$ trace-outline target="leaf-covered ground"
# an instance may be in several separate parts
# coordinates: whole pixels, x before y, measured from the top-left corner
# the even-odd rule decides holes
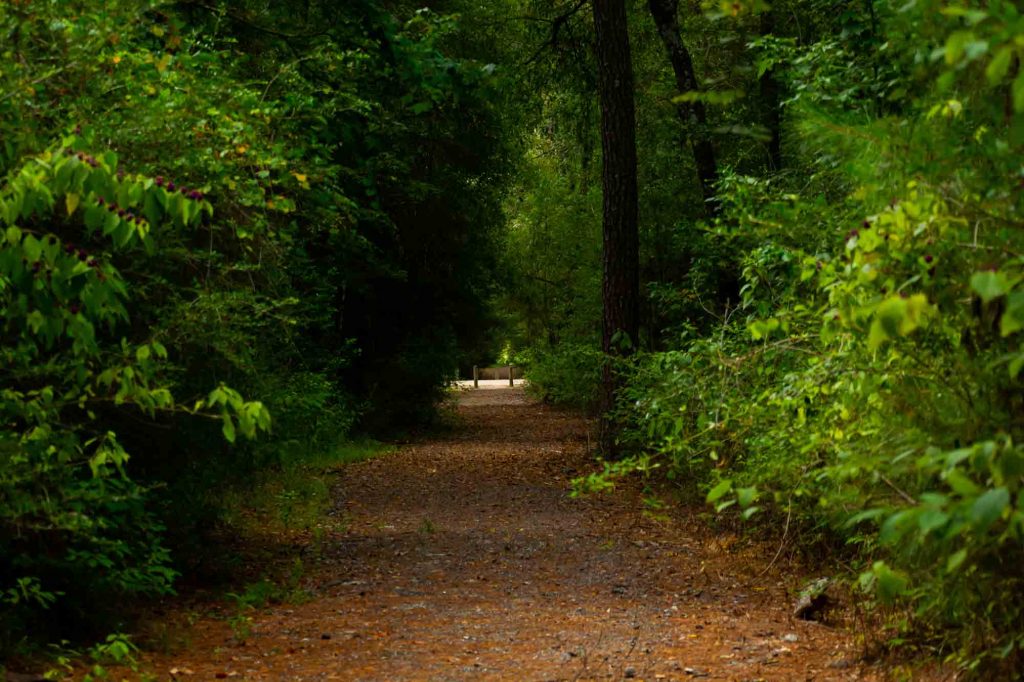
[[[252,623],[240,630],[223,618],[202,618],[192,627],[189,647],[172,654],[146,657],[143,667],[163,679],[352,680],[571,680],[604,679],[839,680],[884,678],[883,671],[861,663],[854,636],[845,630],[792,619],[793,592],[805,578],[778,562],[766,572],[776,546],[715,537],[684,507],[645,515],[638,491],[578,500],[569,497],[571,479],[593,468],[586,423],[575,414],[530,402],[519,388],[463,392],[454,430],[401,448],[396,453],[346,467],[338,473],[333,516],[346,522],[324,539],[306,579],[313,596],[307,603],[273,606],[252,613]]]

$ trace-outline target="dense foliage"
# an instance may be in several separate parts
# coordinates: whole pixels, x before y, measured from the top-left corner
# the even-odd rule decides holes
[[[690,46],[703,89],[679,95],[645,7],[634,7],[633,36],[637,57],[645,288],[645,351],[617,408],[630,455],[582,484],[600,490],[628,471],[662,475],[701,490],[718,512],[775,528],[789,545],[829,550],[848,563],[854,589],[885,606],[894,627],[872,644],[915,640],[979,671],[1019,669],[1023,639],[1020,567],[1024,534],[1022,385],[1024,309],[1021,224],[1024,75],[1020,65],[1024,18],[1013,3],[990,3],[982,9],[941,2],[840,4],[815,2],[727,3],[699,13],[681,9],[683,43]],[[547,212],[542,207],[554,185],[592,187],[594,171],[575,154],[562,152],[557,171],[548,150],[572,144],[570,131],[555,135],[566,96],[562,92],[539,103],[536,154],[520,184],[527,210],[517,212],[510,244],[525,262],[515,297],[523,308],[520,343],[530,346],[535,391],[557,401],[594,404],[598,320],[593,285],[599,267],[593,251],[597,218],[585,192],[571,191]],[[708,128],[683,124],[690,139],[710,131],[719,163],[715,217],[702,216],[694,159],[684,144],[672,102],[705,102]],[[547,280],[571,291],[572,296],[548,296]],[[585,83],[574,90],[582,102],[593,96]],[[558,238],[557,253],[535,239]],[[572,18],[581,37],[588,30],[581,18]]]
[[[7,651],[29,637],[65,638],[83,624],[111,627],[103,614],[125,596],[168,593],[177,572],[199,570],[205,535],[223,512],[224,489],[259,468],[323,454],[358,430],[395,431],[430,420],[434,402],[464,356],[483,343],[479,324],[491,286],[505,150],[490,84],[492,67],[457,56],[457,28],[450,17],[398,4],[356,3],[79,2],[8,2],[0,5],[0,303],[3,313],[0,358],[0,646]]]

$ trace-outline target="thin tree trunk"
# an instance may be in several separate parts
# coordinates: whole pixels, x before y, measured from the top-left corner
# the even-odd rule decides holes
[[[715,198],[715,188],[718,178],[717,164],[714,149],[708,134],[706,108],[702,101],[680,102],[677,106],[677,112],[685,127],[695,163],[707,214],[710,218],[717,214],[719,205]],[[649,9],[667,53],[674,72],[677,88],[682,93],[699,90],[699,86],[695,73],[691,56],[681,38],[678,17],[678,0],[648,0]]]
[[[598,67],[598,87],[601,110],[601,131],[603,158],[603,313],[602,346],[607,358],[603,369],[601,439],[602,450],[611,457],[615,454],[615,429],[609,418],[621,381],[621,375],[613,365],[613,358],[631,355],[639,339],[639,254],[636,131],[633,77],[625,0],[592,0],[596,35],[595,48]]]
[[[769,170],[774,172],[782,169],[783,163],[781,148],[781,110],[779,86],[771,68],[761,76],[759,85],[762,103],[764,110],[763,121],[770,134],[768,142],[768,164]],[[774,30],[774,16],[772,10],[766,10],[761,15],[761,22],[760,31],[762,36],[770,35]]]

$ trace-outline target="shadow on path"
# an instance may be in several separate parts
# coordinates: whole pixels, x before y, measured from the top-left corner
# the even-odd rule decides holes
[[[530,402],[519,388],[460,393],[459,424],[452,432],[404,447],[391,455],[347,467],[339,473],[333,513],[348,519],[347,531],[328,540],[313,572],[315,598],[307,604],[274,607],[255,615],[249,638],[239,643],[223,622],[203,621],[196,626],[198,646],[173,660],[153,661],[158,671],[185,667],[200,679],[225,674],[259,680],[547,680],[619,679],[822,680],[874,679],[875,671],[858,667],[851,637],[844,632],[790,618],[792,580],[757,576],[766,561],[758,547],[734,554],[710,537],[689,511],[672,509],[660,522],[643,515],[638,492],[627,487],[611,496],[570,499],[570,479],[593,469],[585,422],[574,414]]]

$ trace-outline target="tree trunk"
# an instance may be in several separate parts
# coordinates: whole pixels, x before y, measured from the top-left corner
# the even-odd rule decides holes
[[[759,85],[762,103],[764,108],[763,121],[770,134],[768,142],[768,167],[770,171],[776,172],[782,169],[783,161],[781,149],[781,110],[779,86],[771,68],[761,76]],[[761,22],[760,31],[762,36],[770,35],[774,30],[774,16],[771,10],[765,10],[761,15]]]
[[[715,198],[715,187],[718,177],[715,153],[706,127],[707,123],[706,109],[703,101],[682,102],[677,105],[677,112],[685,128],[690,143],[705,204],[705,211],[709,217],[717,216],[719,205]],[[667,53],[675,75],[677,89],[682,93],[699,90],[691,56],[681,39],[678,18],[678,0],[648,0],[649,9]]]
[[[636,131],[633,77],[625,0],[592,0],[596,37],[595,46],[598,68],[598,87],[601,110],[603,209],[603,312],[602,346],[607,358],[603,369],[601,439],[602,450],[611,457],[615,454],[615,429],[609,418],[622,378],[614,363],[614,358],[632,354],[639,337],[639,256]]]

